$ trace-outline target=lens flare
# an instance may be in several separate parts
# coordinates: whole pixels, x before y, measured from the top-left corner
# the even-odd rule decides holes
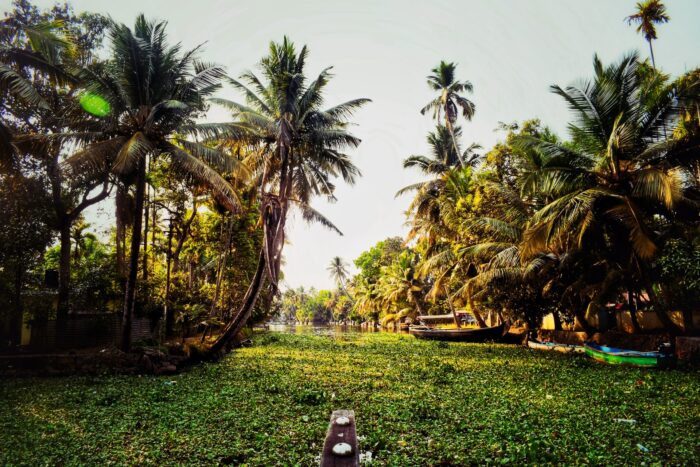
[[[109,102],[102,97],[96,94],[89,92],[85,92],[80,98],[80,104],[83,109],[84,110],[92,115],[99,117],[104,117],[110,113],[111,109]]]

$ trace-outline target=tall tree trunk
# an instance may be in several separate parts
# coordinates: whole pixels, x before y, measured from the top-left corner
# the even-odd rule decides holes
[[[22,288],[24,275],[23,269],[26,265],[18,263],[15,267],[13,296],[12,300],[12,304],[10,312],[9,329],[9,341],[10,347],[15,347],[21,345],[21,336],[23,320]]]
[[[166,279],[164,303],[164,335],[166,339],[172,336],[173,320],[173,314],[169,302],[170,296],[171,274],[172,252],[172,244],[173,224],[171,219],[169,224],[168,237],[168,245],[166,253]]]
[[[455,137],[452,123],[446,117],[446,125],[451,136],[453,146],[459,161],[462,168],[464,167],[464,162],[456,141],[456,137]]]
[[[128,188],[122,183],[118,183],[115,202],[116,232],[116,266],[117,274],[123,293],[125,288],[127,272],[126,261],[126,216],[128,196]]]
[[[278,197],[262,195],[261,218],[263,229],[263,242],[255,275],[244,297],[242,305],[216,341],[210,349],[212,355],[218,354],[231,339],[244,327],[252,312],[264,282],[264,273],[267,269],[273,294],[277,291],[280,268],[285,235],[284,231],[289,199],[293,185],[292,181],[293,169],[290,163],[290,151],[291,131],[289,125],[285,123],[280,126],[277,146],[281,160]],[[263,176],[263,187],[267,176],[267,168]]]
[[[126,352],[130,349],[131,339],[131,331],[136,295],[136,288],[142,228],[146,169],[144,160],[140,160],[137,165],[137,173],[135,203],[135,212],[131,243],[128,275],[126,283],[124,305],[122,321],[121,349]]]
[[[146,289],[148,285],[148,244],[149,222],[149,218],[151,206],[150,193],[150,187],[146,182],[144,197],[144,209],[143,216],[144,220],[143,235],[143,245],[142,268],[142,278],[144,290],[144,298],[148,300],[148,296]]]
[[[636,301],[635,294],[631,287],[628,287],[627,295],[628,303],[628,308],[630,313],[630,317],[633,330],[634,334],[639,333],[640,327],[637,317],[637,305]]]
[[[181,235],[178,239],[176,247],[172,254],[173,264],[173,272],[179,271],[180,265],[180,253],[189,234],[189,230],[193,221],[196,216],[197,212],[197,208],[196,199],[193,199],[192,213],[188,219],[187,219],[182,227],[182,231]]]
[[[593,336],[597,331],[595,327],[590,324],[586,318],[586,309],[588,308],[588,304],[584,299],[578,304],[574,304],[574,314],[576,318],[584,329],[584,330],[589,337]]]
[[[70,233],[71,224],[68,218],[62,217],[60,224],[60,240],[59,263],[59,284],[57,302],[57,330],[60,336],[68,316],[70,285],[71,263],[71,237]]]
[[[448,296],[448,303],[453,316],[454,321],[457,328],[461,328],[461,324],[460,323],[454,307],[451,300],[450,300]]]
[[[562,323],[558,312],[555,310],[552,314],[554,323],[554,329],[560,331],[558,330],[562,330]]]
[[[654,54],[653,52],[652,41],[650,40],[648,40],[650,52],[652,63],[653,68],[656,69],[655,62]]]
[[[487,327],[485,322],[483,318],[478,311],[477,311],[472,298],[471,289],[469,288],[467,292],[467,299],[470,310],[476,320],[479,327],[482,328]]]

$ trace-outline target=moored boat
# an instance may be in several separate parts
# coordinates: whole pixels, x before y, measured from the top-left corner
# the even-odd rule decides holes
[[[542,342],[538,341],[528,340],[528,347],[537,350],[554,351],[564,353],[585,353],[585,348],[579,345],[567,344],[551,342]]]
[[[656,351],[639,351],[615,348],[601,345],[591,342],[586,342],[584,345],[586,354],[598,361],[614,364],[643,367],[662,367],[668,365],[672,360],[672,355]]]
[[[506,323],[503,323],[497,326],[482,328],[465,328],[443,329],[425,326],[410,326],[409,333],[417,338],[422,339],[465,342],[481,342],[500,339],[504,335],[507,330]]]

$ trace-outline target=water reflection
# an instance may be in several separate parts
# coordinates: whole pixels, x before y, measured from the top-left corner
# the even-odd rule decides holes
[[[407,331],[395,331],[348,325],[300,325],[278,324],[269,324],[269,330],[275,332],[279,332],[297,334],[308,334],[326,336],[334,336],[343,334],[385,332],[398,333],[407,333]]]

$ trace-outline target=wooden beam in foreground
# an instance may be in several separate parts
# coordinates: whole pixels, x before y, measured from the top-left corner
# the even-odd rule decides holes
[[[356,430],[354,411],[350,410],[337,410],[332,413],[324,444],[323,450],[320,463],[320,467],[359,467],[359,454]]]

